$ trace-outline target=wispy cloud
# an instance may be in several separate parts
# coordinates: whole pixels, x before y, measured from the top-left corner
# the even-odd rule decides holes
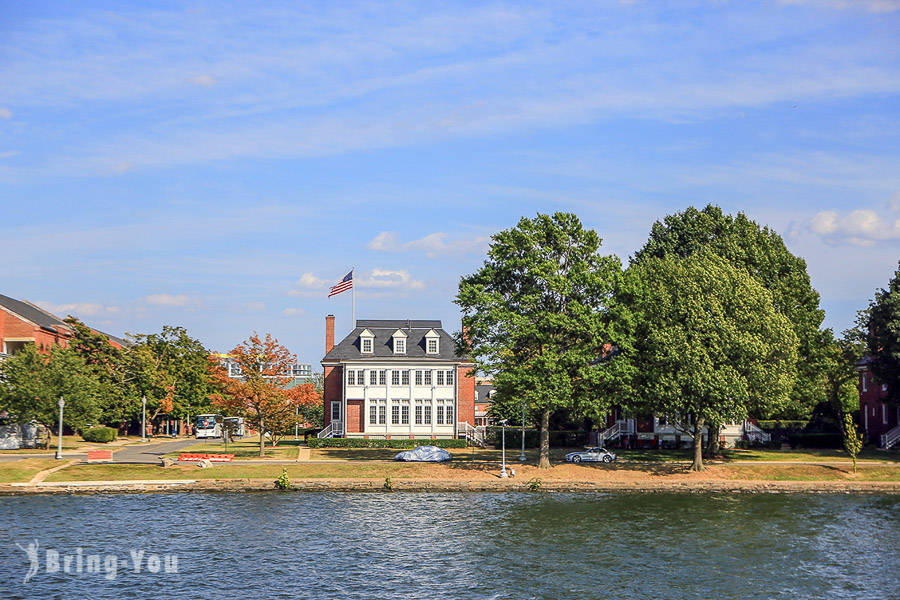
[[[293,307],[283,309],[282,314],[285,316],[291,317],[294,316],[302,316],[306,314],[306,312],[303,308]]]
[[[900,10],[900,0],[778,0],[780,4],[787,5],[812,5],[841,10],[863,10],[874,13],[888,13]]]
[[[421,290],[425,288],[425,284],[420,280],[414,279],[408,271],[404,270],[396,270],[376,268],[369,273],[363,274],[358,280],[357,285],[361,288],[392,288],[410,290]]]
[[[2,119],[7,120],[12,118],[13,114],[11,110],[5,107],[0,107],[0,119]]]
[[[215,86],[218,82],[214,77],[208,74],[199,74],[188,79],[188,82],[194,85],[202,87],[211,87]]]
[[[175,307],[183,307],[192,303],[192,299],[188,295],[182,294],[175,295],[161,293],[163,294],[154,294],[146,296],[144,299],[148,304],[156,306]]]
[[[371,250],[391,252],[422,252],[429,258],[434,258],[446,255],[455,255],[469,253],[482,253],[488,248],[489,237],[483,236],[447,241],[448,235],[442,232],[433,233],[418,239],[407,242],[398,242],[398,233],[391,231],[382,231],[369,242],[366,247]]]
[[[90,317],[115,314],[120,312],[119,306],[110,306],[97,303],[78,303],[56,304],[45,301],[36,301],[35,304],[52,313],[61,316],[69,315],[78,316],[86,316]]]

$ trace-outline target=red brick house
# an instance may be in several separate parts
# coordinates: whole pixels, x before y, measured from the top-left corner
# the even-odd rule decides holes
[[[0,360],[15,353],[29,343],[33,343],[42,348],[47,348],[57,345],[67,346],[69,338],[73,336],[73,328],[58,317],[26,301],[20,301],[0,294]],[[126,346],[127,342],[113,336],[94,330],[107,337],[112,345],[119,348]]]
[[[324,369],[324,430],[319,437],[331,437],[432,439],[468,437],[475,425],[475,381],[472,361],[466,357],[457,357],[455,343],[438,320],[357,320],[353,331],[335,345],[334,316],[329,314],[326,318],[326,354],[322,361]]]
[[[857,369],[859,373],[860,415],[860,425],[865,436],[883,448],[889,448],[900,443],[900,407],[889,405],[885,400],[887,393],[887,386],[877,381],[870,367],[872,360],[868,355],[857,363]]]

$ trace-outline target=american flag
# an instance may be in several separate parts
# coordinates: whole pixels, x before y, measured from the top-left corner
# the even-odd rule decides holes
[[[339,283],[330,288],[329,298],[335,295],[339,294],[352,288],[353,286],[353,271],[351,270]]]

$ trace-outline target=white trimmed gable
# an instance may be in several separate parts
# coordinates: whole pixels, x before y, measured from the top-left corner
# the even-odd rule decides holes
[[[363,330],[359,335],[360,343],[360,352],[363,354],[373,354],[374,350],[374,341],[375,335],[368,329]]]
[[[434,329],[430,329],[424,336],[427,355],[435,355],[439,354],[440,350],[439,344],[440,336]]]
[[[408,335],[401,329],[397,329],[392,336],[392,347],[394,355],[405,355],[407,351],[407,347]]]

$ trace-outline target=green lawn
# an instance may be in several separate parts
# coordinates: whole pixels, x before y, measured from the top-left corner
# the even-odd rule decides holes
[[[0,483],[24,483],[29,481],[39,472],[59,465],[65,462],[53,459],[34,458],[32,459],[25,459],[13,462],[4,462],[0,463]]]

